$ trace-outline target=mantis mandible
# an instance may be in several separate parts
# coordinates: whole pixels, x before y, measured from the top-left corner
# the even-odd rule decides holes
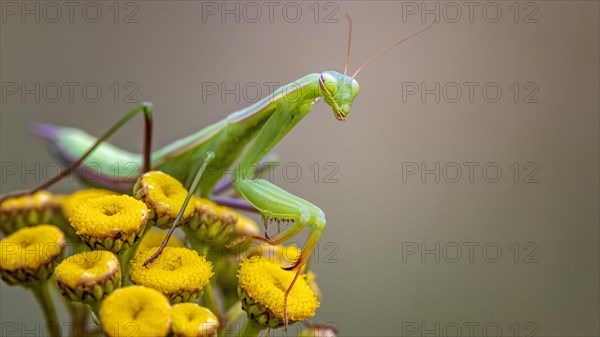
[[[295,277],[285,293],[284,310],[286,309],[287,297],[303,267],[310,257],[326,226],[326,217],[321,209],[308,201],[294,195],[266,180],[253,178],[260,161],[313,109],[313,105],[320,97],[331,107],[336,120],[344,121],[351,111],[353,102],[359,91],[359,84],[354,78],[364,67],[377,57],[403,42],[431,28],[433,24],[427,27],[385,48],[362,64],[352,76],[347,75],[350,47],[351,25],[349,30],[348,51],[344,73],[331,70],[307,75],[292,83],[285,85],[251,106],[233,113],[221,120],[195,133],[153,152],[150,151],[153,107],[151,103],[143,103],[133,109],[103,135],[97,139],[78,129],[44,125],[38,126],[37,133],[51,141],[61,159],[73,163],[59,175],[30,191],[5,195],[0,200],[31,193],[45,189],[74,171],[81,165],[92,163],[101,169],[95,183],[114,189],[130,189],[137,177],[133,179],[125,176],[101,175],[116,163],[122,167],[132,163],[142,168],[137,174],[143,173],[150,169],[162,171],[171,175],[190,187],[187,201],[192,194],[197,193],[206,198],[211,198],[218,203],[241,208],[256,209],[265,220],[265,227],[271,221],[290,221],[291,226],[271,238],[255,236],[244,239],[260,240],[273,245],[284,243],[308,226],[309,237],[296,263],[284,269],[297,271]],[[104,142],[116,131],[140,112],[144,114],[145,126],[144,155],[130,153]],[[212,193],[223,178],[224,171],[238,161],[231,186],[243,200],[216,196]],[[151,263],[161,252],[178,223],[179,216],[173,224],[161,248],[146,263]],[[206,175],[199,179],[206,170],[208,163],[220,174]]]

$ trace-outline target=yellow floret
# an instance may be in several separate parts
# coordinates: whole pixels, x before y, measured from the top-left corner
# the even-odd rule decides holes
[[[32,195],[26,195],[14,198],[10,198],[4,201],[0,205],[0,211],[2,212],[23,211],[33,209],[40,209],[54,204],[53,199],[53,195],[46,191],[39,191]]]
[[[191,200],[195,206],[195,212],[184,228],[186,234],[193,235],[200,241],[221,244],[226,244],[242,237],[256,235],[258,235],[260,231],[255,221],[241,214],[226,206],[221,206],[210,200],[193,195]]]
[[[80,253],[69,257],[61,262],[55,269],[55,274],[57,281],[65,284],[72,288],[82,285],[94,284],[113,277],[116,273],[120,271],[120,267],[118,259],[116,255],[109,251],[103,250],[94,250]]]
[[[143,264],[158,248],[154,248],[148,249],[137,254],[131,265],[131,280],[135,283],[156,289],[169,296],[185,292],[192,293],[198,292],[208,283],[212,274],[212,264],[193,250],[182,247],[166,247],[156,260],[144,267]]]
[[[250,236],[254,236],[260,234],[260,230],[255,221],[252,219],[241,214],[238,214],[238,218],[234,226],[234,233],[237,237]]]
[[[39,225],[37,226],[23,228],[8,236],[0,242],[0,269],[7,271],[15,271],[19,269],[24,269],[34,271],[59,257],[66,243],[64,235],[57,227],[50,225]]]
[[[100,320],[103,329],[106,334],[111,337],[134,336],[166,336],[169,331],[171,316],[171,308],[168,299],[161,293],[153,289],[140,286],[131,286],[115,290],[103,301],[100,310]]]
[[[287,271],[281,268],[284,266],[278,262],[270,260],[264,257],[256,256],[248,259],[242,263],[238,274],[239,286],[254,302],[267,308],[279,318],[283,320],[285,318],[284,311],[284,296],[295,275],[296,271]],[[304,276],[300,276],[290,292],[287,303],[289,318],[292,321],[304,320],[314,315],[319,304],[316,293],[311,289]]]
[[[123,195],[111,195],[107,196],[90,199],[79,204],[75,209],[70,219],[71,224],[78,234],[93,237],[112,237],[118,233],[125,235],[137,234],[145,227],[148,217],[149,210],[144,203],[129,196]]]
[[[183,204],[188,192],[182,184],[176,179],[165,173],[158,171],[150,171],[143,175],[137,185],[140,195],[140,199],[145,201],[156,213],[158,217],[166,216],[173,219],[176,217]],[[187,206],[184,213],[183,218],[187,218],[193,214],[194,206],[191,201]]]
[[[75,192],[67,197],[66,198],[63,203],[63,208],[65,216],[68,218],[72,215],[75,209],[80,203],[89,199],[110,195],[116,195],[116,193],[112,191],[103,189],[92,188],[86,189]]]
[[[53,224],[59,226],[64,224],[64,219],[62,215],[62,209],[61,198],[43,190],[30,195],[26,195],[18,197],[9,197],[0,204],[0,231],[7,235],[12,233],[21,228],[43,224]]]
[[[176,336],[195,337],[212,336],[216,334],[219,324],[218,318],[208,309],[193,303],[180,303],[172,307],[172,314],[171,331]]]

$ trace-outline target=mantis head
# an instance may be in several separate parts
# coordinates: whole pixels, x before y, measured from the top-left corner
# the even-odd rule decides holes
[[[344,121],[351,109],[353,101],[359,91],[359,85],[355,78],[362,69],[378,57],[411,38],[431,28],[435,23],[435,21],[425,28],[388,46],[370,58],[361,65],[357,69],[352,76],[346,75],[348,70],[352,30],[352,23],[349,16],[347,15],[349,23],[348,46],[346,57],[346,66],[343,74],[336,71],[326,71],[320,74],[319,82],[323,97],[327,104],[332,107],[336,120]]]
[[[350,112],[354,98],[356,97],[359,91],[359,84],[355,79],[351,77],[336,71],[326,71],[320,74],[319,81],[320,86],[325,102],[332,107],[334,115],[339,121],[344,121]]]

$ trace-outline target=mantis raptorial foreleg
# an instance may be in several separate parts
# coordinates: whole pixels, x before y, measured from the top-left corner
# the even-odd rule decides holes
[[[242,158],[240,164],[236,170],[233,186],[237,193],[256,208],[267,221],[273,220],[277,221],[284,220],[290,221],[294,224],[271,239],[256,237],[250,238],[261,240],[273,245],[280,244],[292,238],[306,226],[310,224],[310,234],[308,243],[302,250],[301,255],[293,266],[284,269],[296,270],[296,274],[292,282],[288,287],[284,296],[285,325],[287,329],[288,320],[287,303],[288,296],[303,266],[308,259],[325,228],[326,222],[324,213],[317,206],[288,192],[264,179],[253,179],[252,174],[248,173],[247,167],[255,165],[312,109],[313,100],[309,98],[298,104],[282,101],[278,107],[265,124],[248,150]]]
[[[274,153],[268,153],[261,161],[258,165],[255,171],[255,175],[262,175],[265,170],[269,170],[274,166],[279,165],[279,157]],[[220,195],[229,191],[232,187],[232,179],[228,177],[219,182],[215,187],[212,192],[213,196]]]
[[[257,210],[249,203],[244,199],[223,195],[229,191],[232,187],[233,179],[227,177],[218,183],[214,189],[211,197],[212,201],[220,205],[225,206],[232,207],[237,209],[256,212]],[[254,170],[255,175],[262,175],[264,171],[273,168],[271,167],[278,164],[278,156],[273,153],[269,153],[258,165],[255,171]]]

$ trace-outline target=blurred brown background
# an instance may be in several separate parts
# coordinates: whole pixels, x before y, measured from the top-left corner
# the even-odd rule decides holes
[[[383,47],[428,25],[437,13],[440,24],[375,61],[357,77],[362,89],[346,123],[337,122],[323,102],[278,146],[281,162],[273,177],[282,187],[317,204],[327,213],[328,225],[313,263],[324,297],[314,321],[336,324],[344,336],[377,336],[472,335],[599,336],[599,295],[599,3],[595,1],[481,2],[434,2],[369,1],[248,3],[184,1],[78,2],[69,18],[69,8],[61,3],[2,1],[0,43],[2,192],[31,187],[57,170],[46,144],[28,133],[34,121],[74,126],[98,136],[139,101],[148,100],[155,104],[155,149],[189,134],[266,95],[273,84],[283,85],[309,73],[332,69],[343,70],[348,26],[344,14],[351,15],[354,25],[351,71]],[[22,289],[0,285],[2,328],[18,324],[20,336],[44,322],[31,295]],[[141,148],[141,120],[115,135],[111,142],[135,152]],[[61,183],[53,191],[71,192],[78,184]],[[24,7],[35,10],[40,15],[23,13]],[[286,335],[296,336],[294,327]]]

